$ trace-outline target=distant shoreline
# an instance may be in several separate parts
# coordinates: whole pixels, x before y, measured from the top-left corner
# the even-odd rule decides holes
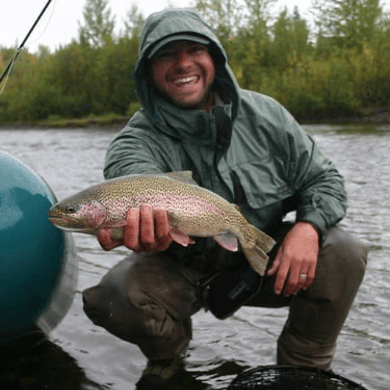
[[[360,109],[361,115],[354,115],[348,116],[348,115],[336,117],[329,116],[325,116],[316,118],[301,119],[297,118],[300,124],[341,124],[345,123],[368,124],[390,124],[390,109],[385,109]]]
[[[75,121],[63,123],[47,123],[43,122],[35,123],[19,123],[21,122],[14,123],[0,124],[0,130],[11,129],[29,129],[29,128],[46,130],[53,129],[80,129],[84,128],[95,129],[111,129],[116,131],[121,129],[125,126],[128,121],[128,119],[124,120],[117,120],[112,122],[102,121],[102,122],[94,120],[92,121],[85,121],[79,122]]]
[[[42,129],[63,128],[90,128],[119,130],[125,126],[129,119],[126,116],[119,119],[113,119],[112,121],[105,119],[101,120],[97,118],[65,119],[58,120],[54,122],[49,121],[26,123],[19,123],[21,122],[0,124],[0,130],[9,129],[19,129],[38,128]],[[297,118],[298,122],[303,125],[318,124],[342,124],[346,123],[367,124],[390,124],[390,109],[360,109],[361,115],[341,116],[340,117],[327,115],[310,118]]]

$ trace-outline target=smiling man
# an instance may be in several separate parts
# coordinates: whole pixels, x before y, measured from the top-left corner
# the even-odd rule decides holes
[[[184,108],[201,109],[209,111],[213,102],[213,96],[211,90],[215,76],[215,67],[214,62],[208,50],[207,41],[198,38],[199,44],[195,41],[183,40],[174,41],[169,43],[163,42],[161,50],[157,48],[150,54],[151,60],[150,71],[153,82],[159,93],[170,102]]]
[[[150,15],[142,31],[139,55],[135,70],[136,90],[142,107],[109,146],[104,171],[106,178],[135,174],[191,170],[198,184],[237,204],[249,222],[274,237],[278,244],[270,255],[270,265],[262,278],[252,271],[241,251],[233,253],[222,249],[210,239],[197,239],[195,244],[185,248],[172,243],[167,212],[145,204],[128,212],[123,240],[112,239],[108,229],[102,229],[97,238],[106,251],[123,244],[134,252],[107,273],[99,285],[83,291],[84,310],[94,323],[125,340],[138,345],[149,360],[137,388],[160,388],[180,367],[192,335],[191,316],[203,307],[208,309],[219,318],[226,318],[243,305],[262,307],[290,306],[288,320],[278,340],[277,363],[309,366],[329,369],[334,355],[337,338],[364,275],[367,249],[337,225],[346,212],[346,196],[343,179],[333,163],[323,155],[312,138],[305,133],[289,113],[273,99],[258,93],[240,89],[228,65],[224,48],[210,28],[194,11],[176,9]],[[284,222],[283,218],[288,211],[296,211],[295,223]]]

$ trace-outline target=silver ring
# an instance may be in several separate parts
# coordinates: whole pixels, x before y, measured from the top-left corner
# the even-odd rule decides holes
[[[300,278],[302,279],[306,279],[308,275],[306,274],[300,274]]]

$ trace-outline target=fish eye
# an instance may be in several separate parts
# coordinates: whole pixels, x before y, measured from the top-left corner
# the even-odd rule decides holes
[[[76,213],[77,209],[75,205],[71,204],[72,205],[67,205],[65,209],[65,212],[69,214],[71,214]]]

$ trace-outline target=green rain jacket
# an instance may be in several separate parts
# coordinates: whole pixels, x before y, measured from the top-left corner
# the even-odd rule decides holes
[[[187,10],[166,10],[149,17],[142,31],[138,61],[134,72],[137,94],[143,108],[136,113],[110,145],[106,157],[104,173],[106,179],[131,174],[192,170],[194,178],[198,184],[219,194],[229,201],[238,204],[242,212],[253,225],[272,234],[279,225],[287,212],[296,210],[296,221],[307,221],[317,228],[323,237],[328,228],[343,219],[346,209],[346,196],[343,179],[331,161],[323,155],[312,138],[305,133],[289,113],[273,99],[258,93],[240,89],[227,63],[226,54],[221,44],[209,27],[195,12]],[[170,35],[183,34],[197,34],[210,40],[210,51],[216,65],[215,89],[222,102],[214,107],[210,115],[203,111],[178,108],[159,97],[150,82],[147,72],[147,56],[154,44]]]

